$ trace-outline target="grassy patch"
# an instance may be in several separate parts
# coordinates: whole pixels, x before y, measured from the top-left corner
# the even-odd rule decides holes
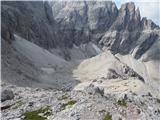
[[[118,105],[125,107],[127,107],[127,102],[123,99],[117,101]]]
[[[74,105],[77,101],[73,100],[69,101],[67,103],[63,104],[62,105],[62,110],[63,110],[67,107],[65,106],[70,106]]]
[[[104,117],[102,120],[112,120],[112,115],[108,112]]]
[[[48,107],[45,108],[42,108],[34,111],[28,112],[27,112],[23,114],[24,118],[23,120],[46,120],[48,115],[49,117],[52,113],[50,108]],[[41,116],[38,114],[43,113],[44,116]]]

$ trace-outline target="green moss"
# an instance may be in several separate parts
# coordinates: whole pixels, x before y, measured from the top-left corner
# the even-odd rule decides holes
[[[67,107],[65,106],[70,106],[74,105],[77,101],[73,100],[69,101],[67,103],[63,104],[62,104],[61,108],[62,106],[62,110],[63,110]]]
[[[108,112],[104,117],[102,120],[112,120],[112,115]]]
[[[23,120],[45,120],[48,118],[44,117],[45,116],[50,116],[52,113],[50,108],[48,107],[44,108],[42,108],[34,111],[28,112],[27,112],[23,114],[24,118]],[[43,113],[44,115],[44,116],[39,116],[40,113]]]
[[[118,105],[122,106],[127,107],[127,104],[125,100],[123,99],[117,101]]]

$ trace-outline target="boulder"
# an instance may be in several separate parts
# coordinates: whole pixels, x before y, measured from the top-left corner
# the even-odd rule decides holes
[[[102,96],[104,95],[104,89],[103,88],[99,88],[99,87],[92,84],[91,84],[85,88],[84,87],[84,91],[88,93],[88,94],[92,94],[93,95],[98,94]]]
[[[13,91],[9,90],[3,90],[1,94],[1,101],[3,102],[7,100],[11,100],[14,99],[14,95]]]

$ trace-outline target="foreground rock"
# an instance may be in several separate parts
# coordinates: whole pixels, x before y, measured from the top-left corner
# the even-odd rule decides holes
[[[88,90],[80,91],[73,91],[67,92],[57,91],[49,89],[44,89],[30,88],[11,86],[2,86],[9,88],[15,92],[15,99],[2,102],[2,105],[5,106],[10,105],[10,107],[6,109],[2,110],[2,120],[9,120],[13,119],[22,120],[25,118],[25,120],[29,120],[30,116],[35,117],[41,117],[42,119],[55,120],[86,120],[90,119],[95,120],[102,120],[106,117],[111,116],[112,120],[117,120],[121,119],[124,120],[132,118],[133,119],[144,119],[142,120],[155,119],[153,120],[159,119],[160,115],[160,109],[159,111],[160,106],[159,99],[154,97],[150,94],[137,95],[133,92],[129,92],[125,95],[115,94],[110,93],[103,96],[99,96],[96,91],[96,94],[89,94]],[[94,87],[90,85],[87,87],[91,89]]]

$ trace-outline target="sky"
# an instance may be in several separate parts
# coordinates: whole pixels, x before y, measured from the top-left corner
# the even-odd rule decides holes
[[[131,1],[135,3],[136,7],[139,7],[141,15],[141,17],[147,17],[147,18],[152,20],[157,24],[160,26],[160,0],[112,0],[115,1],[116,4],[119,9],[120,7],[123,3],[130,2],[131,2]]]

